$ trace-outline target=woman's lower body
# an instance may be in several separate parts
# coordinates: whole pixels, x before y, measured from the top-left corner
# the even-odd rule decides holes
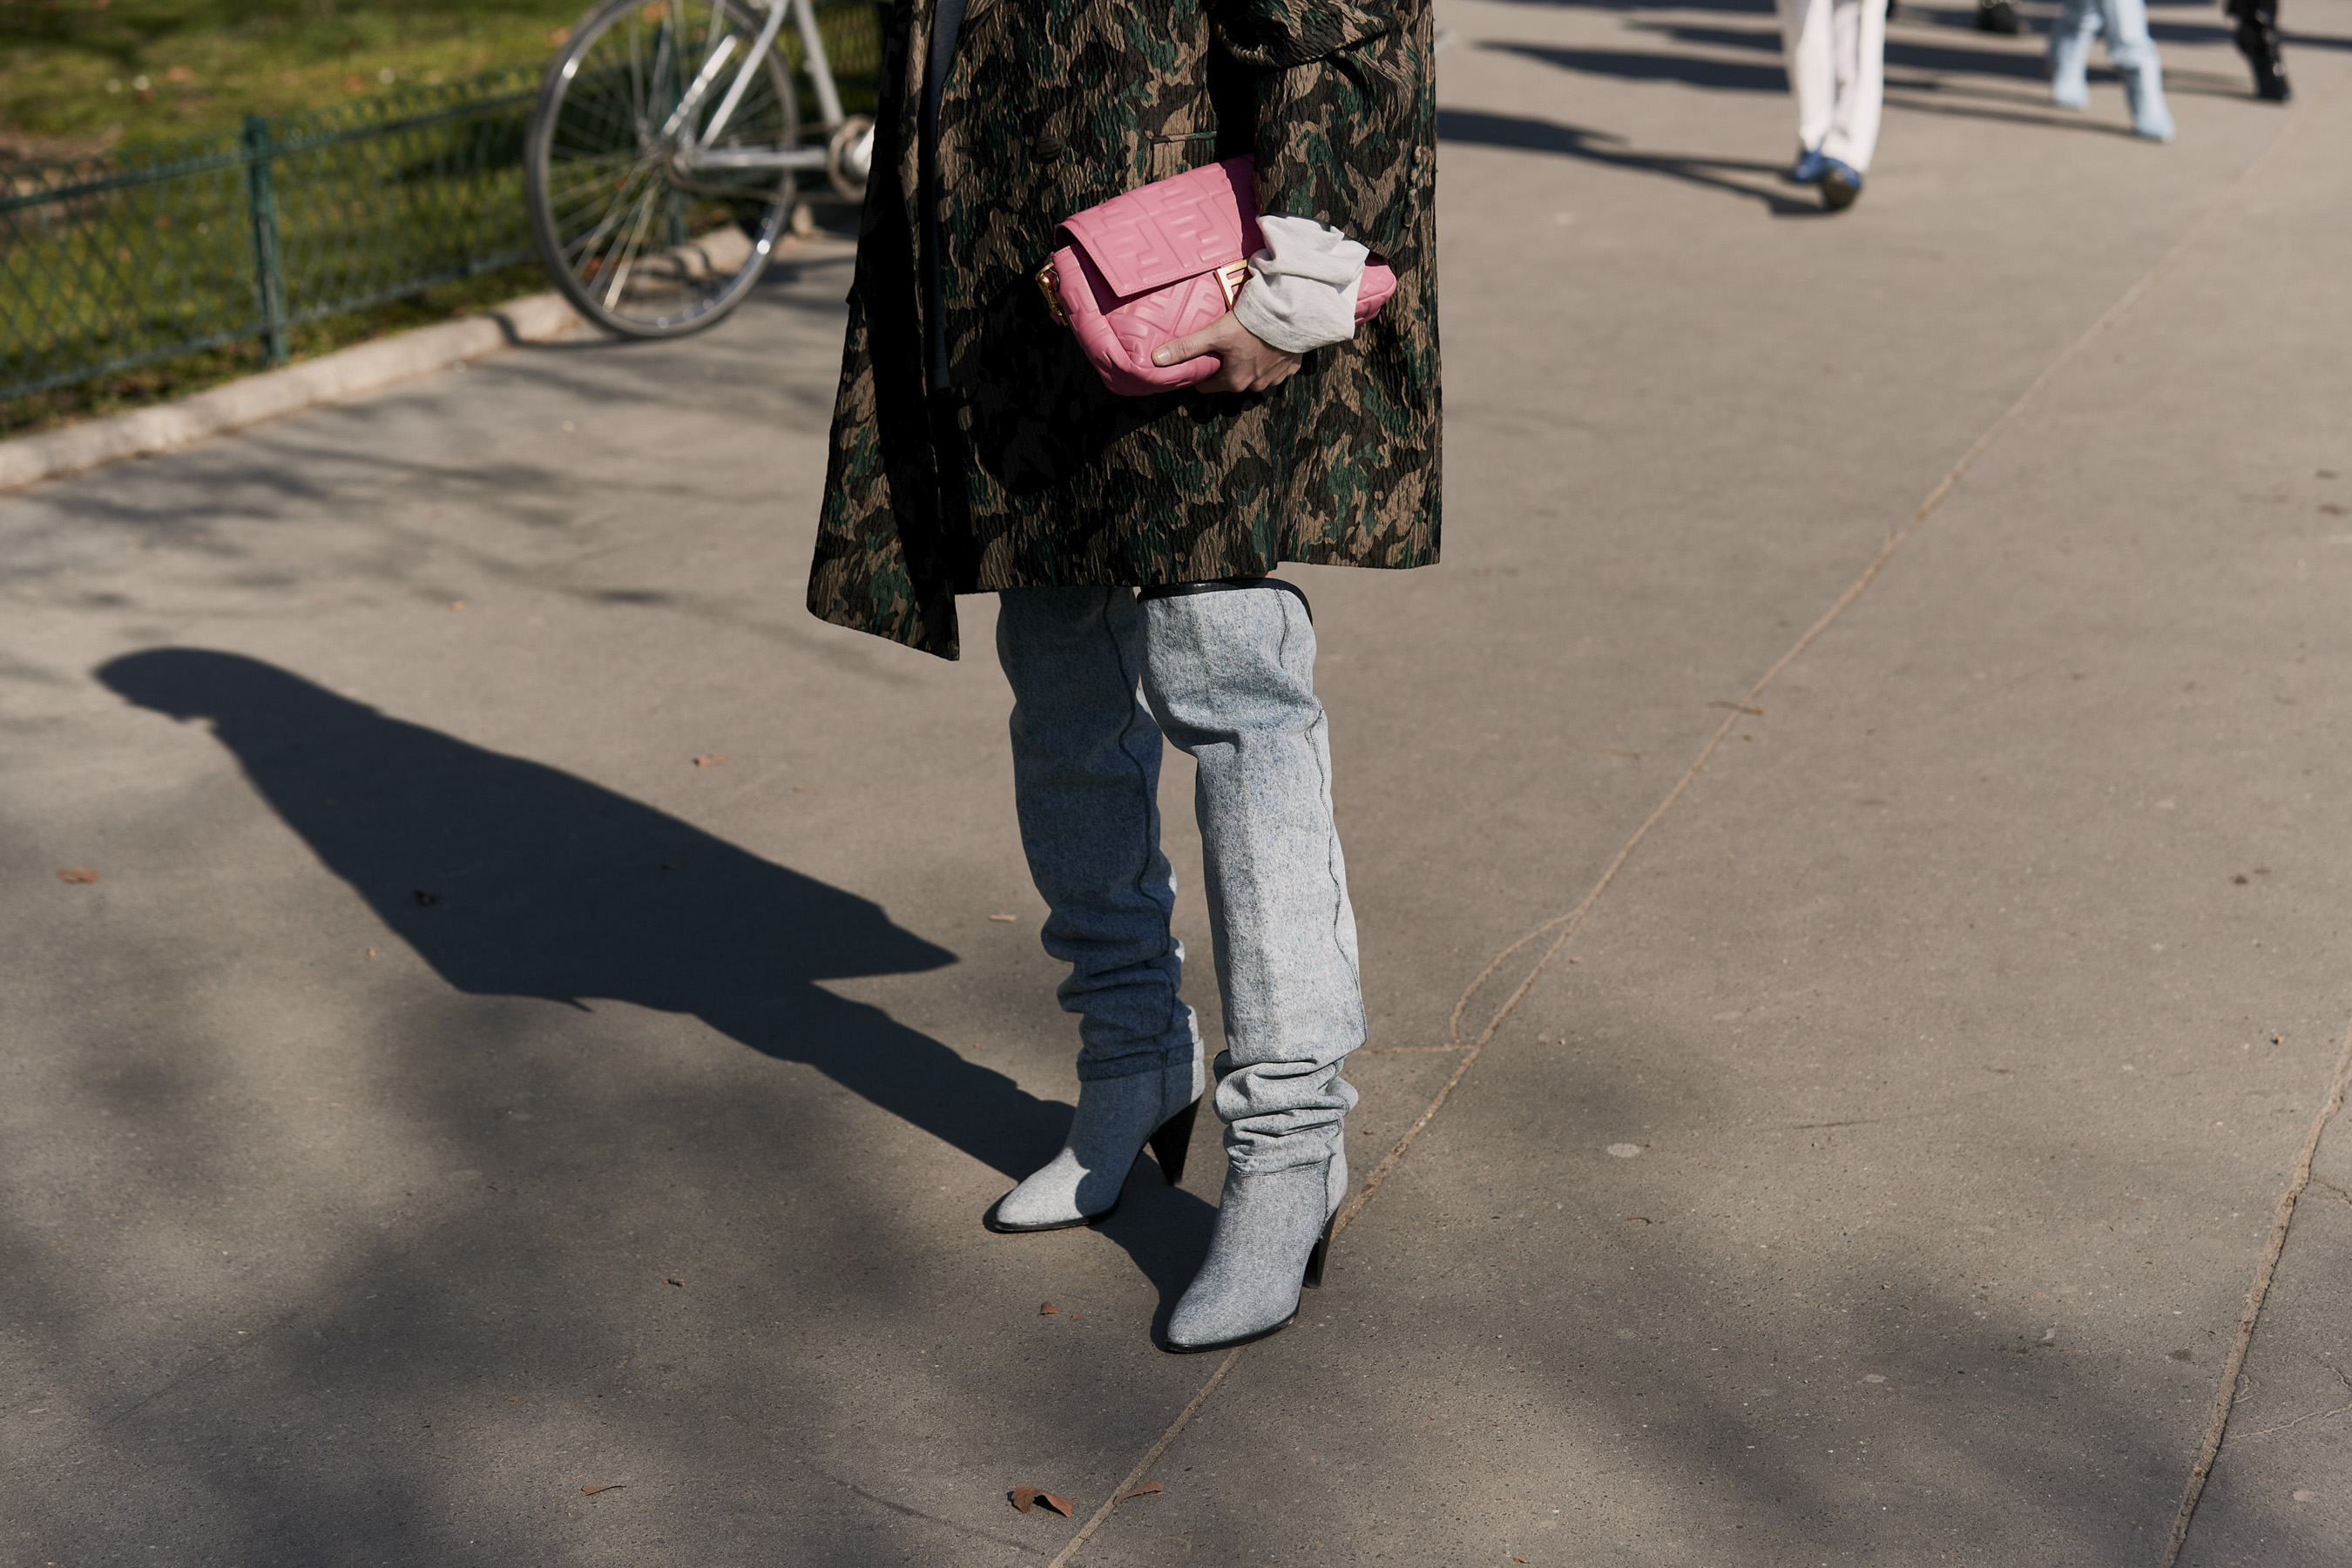
[[[1787,71],[1798,111],[1801,156],[1790,175],[1801,183],[1820,184],[1825,205],[1833,210],[1846,206],[1858,195],[1874,154],[1883,108],[1886,0],[1779,0]]]
[[[1080,1018],[1080,1104],[1065,1150],[1002,1200],[992,1218],[997,1229],[1053,1229],[1108,1213],[1147,1139],[1188,1119],[1207,1079],[1193,1016],[1179,996],[1182,952],[1170,932],[1173,878],[1160,847],[1157,795],[1163,739],[1193,757],[1214,963],[1223,999],[1226,1048],[1215,1064],[1214,1110],[1225,1124],[1226,1184],[1209,1258],[1169,1323],[1171,1347],[1201,1349],[1268,1332],[1295,1314],[1300,1286],[1346,1187],[1343,1118],[1357,1098],[1339,1068],[1365,1035],[1354,923],[1331,805],[1326,718],[1312,689],[1315,633],[1302,597],[1265,582],[1170,593],[1116,588],[1031,588],[1002,594],[997,647],[1016,700],[1012,721],[1017,813],[1033,878],[1050,910],[1043,942],[1072,969],[1058,994]]]
[[[2087,67],[2093,41],[2105,35],[2108,61],[2122,79],[2135,134],[2159,142],[2170,141],[2176,132],[2164,95],[2161,63],[2148,30],[2145,0],[2065,0],[2051,34],[2048,55],[2052,100],[2059,107],[2080,110],[2087,105]]]

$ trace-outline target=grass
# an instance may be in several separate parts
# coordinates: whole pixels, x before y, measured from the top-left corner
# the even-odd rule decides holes
[[[0,0],[0,168],[237,129],[247,115],[281,116],[407,86],[460,80],[499,67],[539,65],[588,5],[584,0]],[[40,392],[0,400],[0,438],[175,399],[266,368],[263,346],[256,340],[201,350]],[[497,269],[291,328],[289,345],[297,360],[490,307],[547,285],[534,264]]]
[[[29,434],[89,418],[104,416],[183,397],[267,368],[261,344],[248,341],[181,355],[66,386],[0,401],[0,438]],[[403,299],[295,326],[289,334],[293,361],[299,361],[383,336],[475,313],[546,287],[545,276],[534,263],[524,263],[431,288]]]
[[[310,109],[401,84],[453,80],[499,67],[538,64],[587,8],[587,0],[0,0],[0,162],[74,153],[236,126],[247,114],[276,115]]]
[[[485,76],[522,68],[526,85],[592,0],[0,0],[0,195],[45,188],[31,164],[71,163],[87,173],[184,158],[260,114],[285,127],[296,113],[350,103],[362,118],[395,106],[360,103],[404,87],[512,93]],[[0,216],[0,386],[243,331],[256,310],[242,170],[114,188]],[[343,300],[381,300],[410,278],[446,277],[474,257],[510,257],[521,247],[520,109],[280,158],[274,168],[287,310],[311,313]],[[264,367],[258,342],[235,342],[91,375],[72,384],[0,398],[0,438],[180,397]],[[548,285],[529,264],[496,268],[293,326],[289,346],[298,359],[485,308]],[[851,109],[871,103],[872,13],[857,3],[823,15]]]

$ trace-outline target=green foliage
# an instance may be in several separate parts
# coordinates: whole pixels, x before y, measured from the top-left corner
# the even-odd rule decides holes
[[[379,91],[387,85],[434,84],[501,67],[538,64],[586,7],[582,0],[0,0],[0,160],[16,142],[17,156],[151,140],[238,125],[247,114],[279,115]]]
[[[50,390],[0,399],[0,437],[26,434],[82,419],[119,413],[184,396],[267,368],[264,348],[256,339],[175,355]],[[545,279],[535,263],[522,263],[429,288],[403,298],[302,323],[289,330],[291,358],[296,362],[385,335],[475,313],[544,287]]]
[[[520,291],[534,280],[520,183],[524,127],[544,58],[587,7],[578,0],[261,0],[271,11],[236,0],[0,0],[0,434],[185,392],[259,364],[273,331],[298,355],[342,344]],[[874,11],[864,0],[819,0],[821,20],[849,109],[872,105],[877,40]],[[797,65],[798,39],[788,28],[780,45]],[[482,277],[507,292],[480,296]]]
[[[321,111],[253,123],[249,129],[117,151],[21,173],[0,190],[0,389],[28,392],[370,305],[523,259],[530,245],[521,190],[522,132],[535,83],[523,68],[440,88],[401,89]]]

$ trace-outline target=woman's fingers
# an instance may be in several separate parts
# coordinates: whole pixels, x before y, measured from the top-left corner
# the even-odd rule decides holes
[[[1196,390],[1206,392],[1250,392],[1266,390],[1287,379],[1299,368],[1300,357],[1271,347],[1249,332],[1229,312],[1205,329],[1163,344],[1152,356],[1154,364],[1163,368],[1204,356],[1215,357],[1218,369],[1194,384]]]
[[[1219,335],[1215,329],[1230,320],[1229,315],[1206,329],[1172,341],[1154,352],[1153,363],[1162,368],[1181,363],[1213,351]]]

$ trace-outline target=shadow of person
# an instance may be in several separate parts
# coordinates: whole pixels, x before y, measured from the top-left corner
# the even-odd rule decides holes
[[[206,719],[266,801],[438,974],[465,994],[541,998],[581,1006],[592,997],[693,1016],[755,1051],[815,1068],[849,1090],[1013,1178],[1036,1168],[1060,1143],[1070,1114],[872,1007],[833,995],[815,981],[929,971],[957,962],[955,954],[894,924],[876,903],[756,857],[675,817],[563,772],[394,719],[257,659],[207,649],[165,648],[116,658],[95,673],[131,702],[182,721]]]
[[[1662,175],[1759,202],[1778,216],[1819,216],[1822,211],[1817,199],[1803,199],[1719,173],[1724,170],[1762,176],[1773,175],[1785,165],[1751,161],[1643,153],[1625,149],[1622,136],[1564,123],[1466,110],[1440,108],[1435,130],[1438,140],[1558,154],[1604,165]]]

